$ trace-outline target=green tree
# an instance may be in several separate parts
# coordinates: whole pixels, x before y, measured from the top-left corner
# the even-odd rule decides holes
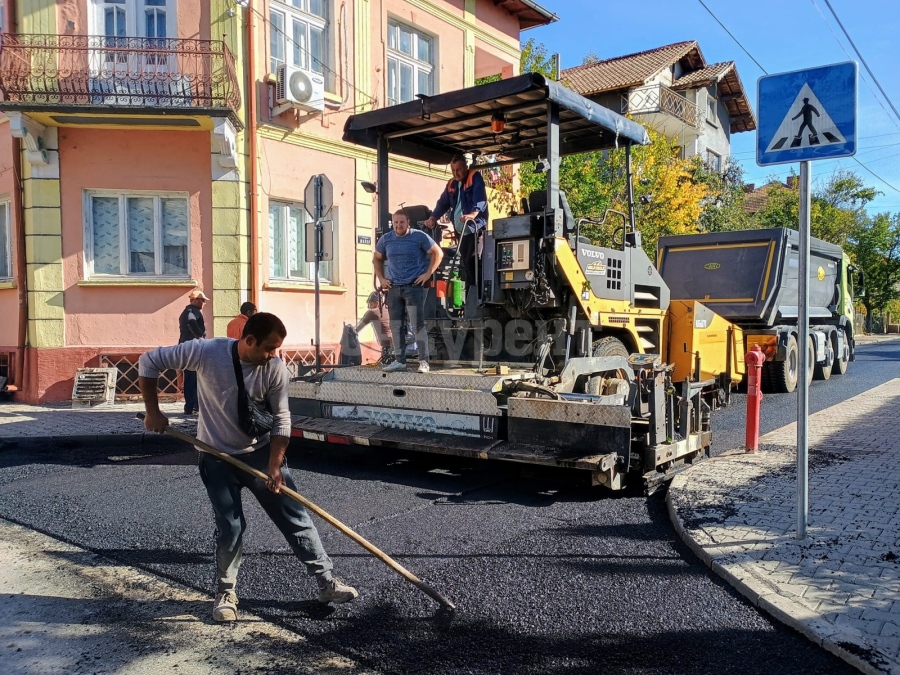
[[[884,312],[889,306],[900,298],[900,227],[900,214],[880,213],[871,218],[860,211],[847,238],[848,247],[856,265],[862,269],[865,277],[865,294],[861,300],[866,309],[866,331],[872,332],[872,320],[876,312]]]
[[[529,38],[521,48],[520,65],[520,69],[522,73],[539,73],[551,79],[555,77],[555,65],[553,55],[548,54],[546,47],[541,43],[537,43],[534,38]]]
[[[645,249],[651,257],[655,257],[656,242],[661,235],[698,232],[703,203],[708,194],[708,186],[694,179],[694,161],[680,159],[677,144],[654,130],[649,130],[651,145],[632,147],[636,226],[642,234]],[[566,156],[560,161],[560,187],[565,190],[574,218],[602,216],[608,208],[627,214],[628,210],[625,165],[626,149],[620,149]],[[620,239],[622,219],[613,217],[602,226],[587,223],[580,233],[596,243],[609,246]],[[546,189],[546,174],[535,173],[524,166],[520,175],[521,195],[526,196],[535,191]]]
[[[699,230],[705,232],[717,232],[747,229],[750,225],[749,216],[745,210],[746,194],[744,190],[743,171],[741,165],[734,162],[729,158],[725,161],[721,171],[715,171],[697,155],[692,160],[693,180],[706,186],[707,194],[703,201],[699,222]]]

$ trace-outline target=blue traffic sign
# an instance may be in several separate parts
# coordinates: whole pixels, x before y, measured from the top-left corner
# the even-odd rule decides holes
[[[762,166],[855,155],[857,145],[857,90],[858,72],[856,63],[848,62],[834,65],[765,76],[758,79],[758,108],[757,163]]]

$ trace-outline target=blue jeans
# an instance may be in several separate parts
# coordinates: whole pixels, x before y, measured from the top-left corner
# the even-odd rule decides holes
[[[411,284],[402,286],[392,286],[387,293],[387,302],[395,356],[400,363],[406,363],[406,339],[407,325],[406,318],[408,313],[409,322],[415,334],[417,342],[419,361],[428,361],[429,357],[427,333],[425,329],[424,309],[426,288]]]
[[[261,480],[211,455],[200,452],[199,471],[214,510],[216,530],[217,593],[235,589],[237,575],[242,559],[242,537],[246,527],[242,506],[242,488],[247,488],[286,539],[296,556],[306,567],[308,574],[330,578],[333,565],[322,545],[318,532],[307,511],[302,505],[284,495],[271,492]],[[241,461],[265,473],[268,467],[269,449],[267,445],[253,452],[235,456]],[[286,463],[282,467],[285,487],[297,490]]]

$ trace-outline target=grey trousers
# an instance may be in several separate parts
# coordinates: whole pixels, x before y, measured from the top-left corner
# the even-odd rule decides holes
[[[306,568],[309,575],[318,575],[321,581],[330,578],[333,565],[323,547],[317,530],[305,507],[282,494],[275,494],[266,487],[263,481],[209,454],[200,452],[199,471],[214,510],[216,528],[215,535],[216,545],[217,593],[235,589],[237,575],[242,559],[242,538],[246,525],[242,505],[242,489],[247,488],[283,535],[298,559]],[[268,445],[253,452],[236,456],[240,460],[265,473],[268,467],[269,449]],[[286,463],[281,466],[285,486],[297,490]]]

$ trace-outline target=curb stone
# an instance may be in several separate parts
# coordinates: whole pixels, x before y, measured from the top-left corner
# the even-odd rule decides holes
[[[878,652],[873,649],[867,649],[852,642],[847,638],[858,637],[846,629],[838,630],[817,617],[799,618],[803,614],[809,615],[809,610],[773,592],[748,574],[742,578],[714,560],[711,554],[689,535],[672,500],[673,490],[685,489],[687,474],[704,464],[702,463],[675,476],[667,489],[666,502],[670,519],[679,537],[698,558],[718,576],[724,580],[754,605],[775,619],[800,633],[815,643],[867,675],[883,675],[892,671],[881,668],[857,655],[854,651]],[[737,451],[724,455],[706,460],[711,461],[734,456]],[[852,650],[841,645],[848,645]]]

